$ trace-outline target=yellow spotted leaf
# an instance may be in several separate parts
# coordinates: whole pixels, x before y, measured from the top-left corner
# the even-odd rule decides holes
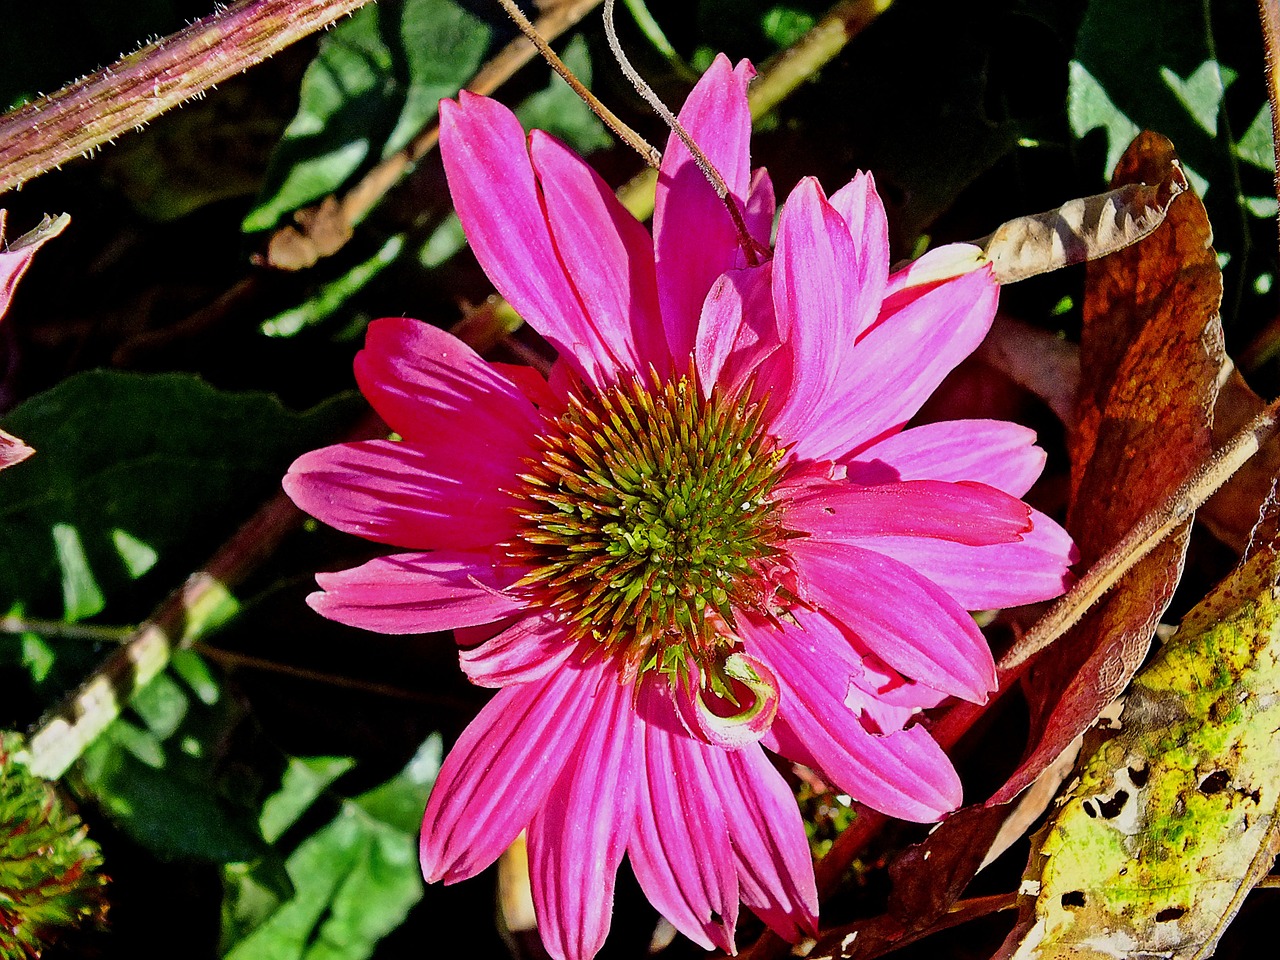
[[[1037,842],[1024,891],[1035,903],[1001,955],[1026,960],[1156,957],[1179,960],[1208,956],[1249,890],[1270,868],[1278,850],[1275,816],[1280,798],[1280,582],[1280,538],[1274,538],[1187,615],[1178,632],[1134,679],[1121,719],[1121,732],[1101,745],[1081,769],[1080,779]]]

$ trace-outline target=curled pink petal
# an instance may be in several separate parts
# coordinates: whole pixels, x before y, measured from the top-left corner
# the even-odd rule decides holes
[[[22,441],[0,429],[0,469],[14,465],[30,457],[35,451]]]
[[[736,392],[780,346],[781,341],[772,310],[771,293],[772,263],[768,262],[757,267],[729,271],[715,281],[703,305],[694,352],[701,385],[706,393],[713,384],[727,392]],[[785,387],[769,374],[758,386],[763,390],[771,391]]]
[[[759,742],[766,734],[777,712],[778,700],[778,685],[773,673],[761,661],[736,650],[715,668],[721,675],[717,680],[725,688],[723,693],[715,691],[710,677],[696,683],[691,671],[677,687],[675,701],[678,714],[689,733],[718,748],[732,750]]]

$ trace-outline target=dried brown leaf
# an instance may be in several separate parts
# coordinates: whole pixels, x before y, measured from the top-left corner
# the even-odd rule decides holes
[[[1144,240],[1088,266],[1081,347],[1082,378],[1076,428],[1071,436],[1072,492],[1068,525],[1082,551],[1081,569],[1100,558],[1135,522],[1178,488],[1212,451],[1212,413],[1224,354],[1218,312],[1223,288],[1207,217],[1200,200],[1188,191],[1169,206],[1163,225]],[[1154,631],[1180,577],[1190,520],[1134,567],[1120,584],[1034,665],[1025,684],[1033,717],[1030,755],[991,802],[1005,804],[1031,783],[1124,689],[1144,657]],[[1117,167],[1114,184],[1168,182],[1177,162],[1171,143],[1157,134],[1143,133],[1133,142]]]
[[[1162,223],[1173,200],[1187,190],[1188,184],[1177,158],[1164,170],[1150,169],[1161,174],[1160,179],[1148,182],[1128,183],[1106,193],[1073,200],[1053,210],[1008,221],[987,237],[977,242],[992,265],[997,281],[1006,284],[1114,253],[1148,236]]]

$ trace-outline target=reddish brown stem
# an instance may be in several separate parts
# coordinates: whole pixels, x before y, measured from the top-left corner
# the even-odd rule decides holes
[[[26,182],[102,145],[192,98],[361,7],[368,0],[242,0],[163,39],[148,44],[99,72],[0,117],[0,192],[20,187]]]

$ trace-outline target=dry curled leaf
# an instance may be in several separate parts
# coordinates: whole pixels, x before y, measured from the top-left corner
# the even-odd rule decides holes
[[[1188,182],[1175,157],[1166,169],[1148,168],[1149,172],[1161,174],[1158,179],[1126,183],[1106,193],[1073,200],[1053,210],[1008,221],[987,237],[976,242],[993,268],[997,281],[1006,284],[1114,253],[1148,236],[1163,222],[1173,200],[1188,189]]]
[[[1081,385],[1076,427],[1071,437],[1072,493],[1067,525],[1080,547],[1082,569],[1102,556],[1135,522],[1171,493],[1207,458],[1212,448],[1212,414],[1224,352],[1218,312],[1223,288],[1207,216],[1199,199],[1188,191],[1169,206],[1163,225],[1142,241],[1088,266],[1081,345]],[[1152,635],[1180,577],[1190,520],[1133,568],[1112,592],[1036,663],[1025,684],[1032,713],[1032,745],[1029,756],[991,802],[1007,803],[1038,776],[1126,686],[1146,654]],[[1168,139],[1144,132],[1131,145],[1117,167],[1114,184],[1167,182],[1177,162]]]
[[[1280,653],[1280,539],[1273,538],[1188,615],[1180,629],[1135,680],[1126,700],[1121,733],[1097,748],[1052,824],[1039,836],[1024,887],[1030,908],[999,956],[1021,960],[1087,960],[1122,957],[1160,957],[1169,960],[1195,960],[1209,955],[1250,888],[1270,869],[1280,845],[1276,816],[1280,795]]]

